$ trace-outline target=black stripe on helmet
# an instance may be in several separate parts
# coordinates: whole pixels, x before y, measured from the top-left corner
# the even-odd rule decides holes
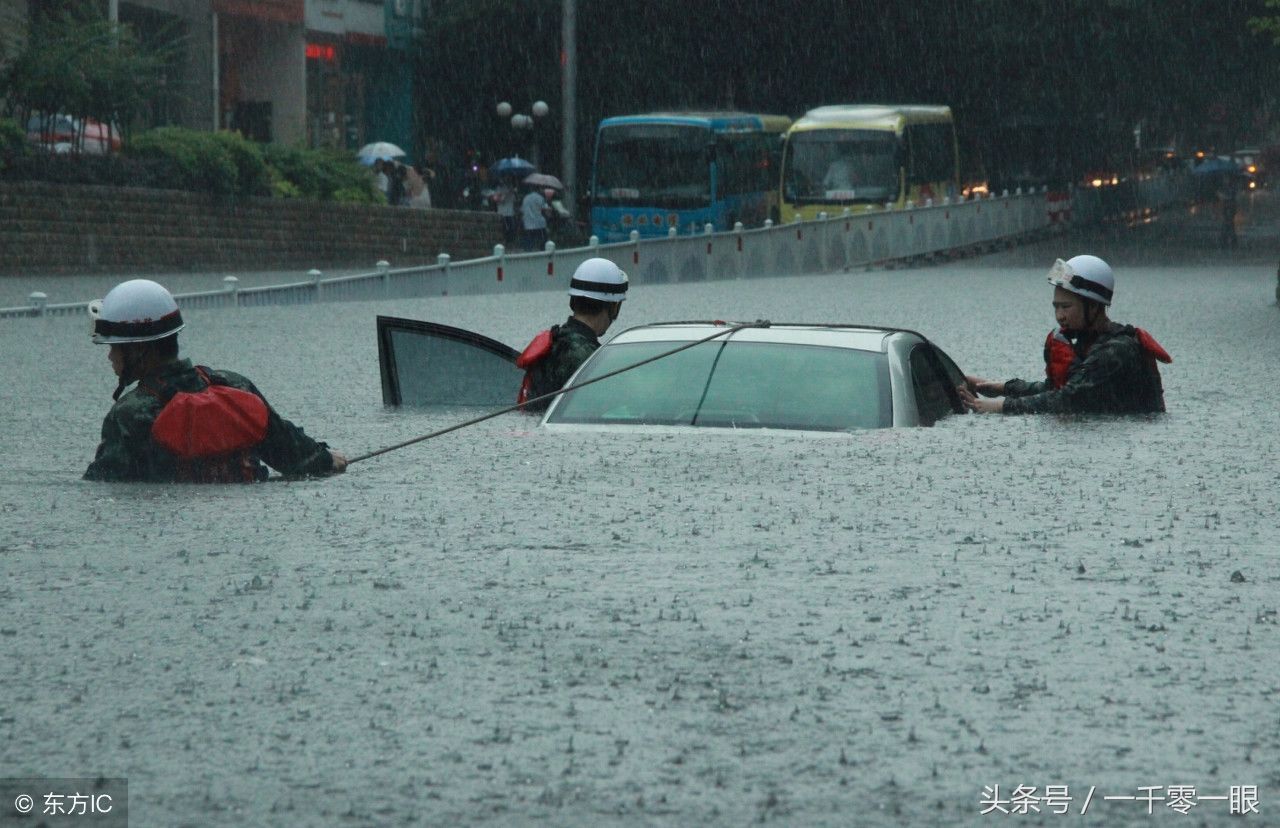
[[[1112,299],[1113,291],[1098,283],[1084,278],[1076,274],[1072,274],[1070,281],[1071,286],[1079,289],[1088,290],[1102,297],[1109,302]]]
[[[618,283],[606,283],[582,280],[575,278],[571,280],[571,289],[575,289],[602,293],[615,294],[626,294],[628,286],[626,282]]]
[[[130,337],[153,336],[176,330],[184,323],[178,309],[159,319],[142,322],[118,322],[99,318],[94,321],[94,333],[101,336],[126,336]]]

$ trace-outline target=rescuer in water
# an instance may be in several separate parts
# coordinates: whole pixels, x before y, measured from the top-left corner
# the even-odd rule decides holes
[[[1116,284],[1110,265],[1094,255],[1080,255],[1065,261],[1057,260],[1047,276],[1054,289],[1053,306],[1059,327],[1049,334],[1045,344],[1046,379],[1034,382],[1015,379],[1000,382],[969,376],[959,392],[966,408],[977,413],[1002,412],[1006,414],[1054,413],[1095,413],[1110,414],[1153,413],[1165,411],[1162,384],[1157,362],[1172,363],[1172,358],[1146,330],[1110,321],[1107,314]]]
[[[179,359],[177,335],[185,326],[172,294],[156,282],[137,278],[117,285],[100,302],[90,303],[94,343],[110,345],[109,360],[120,381],[113,396],[116,402],[104,420],[97,455],[84,474],[86,480],[156,482],[250,482],[267,478],[267,465],[287,476],[317,476],[345,471],[346,457],[309,437],[300,428],[278,416],[250,380],[231,372],[193,365],[189,359]]]
[[[592,258],[582,263],[574,272],[569,291],[571,315],[565,323],[540,332],[517,359],[516,366],[527,371],[517,401],[523,403],[527,400],[560,390],[578,368],[601,344],[599,340],[617,317],[628,286],[627,274],[611,261],[603,258]],[[529,411],[542,411],[551,403],[549,399],[524,408]]]

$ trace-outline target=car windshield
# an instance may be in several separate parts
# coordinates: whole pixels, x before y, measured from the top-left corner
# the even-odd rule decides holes
[[[635,124],[604,128],[600,133],[593,195],[596,204],[619,206],[650,206],[688,209],[710,204],[711,182],[709,152],[711,136],[707,128],[662,124]]]
[[[884,131],[823,129],[793,134],[788,140],[784,165],[784,188],[786,199],[793,203],[881,203],[897,199],[899,185],[897,154],[897,140],[893,134]]]
[[[712,341],[566,394],[549,416],[549,424],[625,424],[794,429],[830,431],[886,427],[893,423],[887,358],[882,354],[845,348],[768,342]],[[599,351],[575,379],[576,383],[634,364],[678,346],[674,341],[610,344]]]

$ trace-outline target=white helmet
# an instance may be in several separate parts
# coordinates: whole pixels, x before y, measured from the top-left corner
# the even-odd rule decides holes
[[[93,323],[93,342],[99,344],[115,344],[148,342],[175,335],[185,326],[177,305],[169,291],[155,281],[136,279],[117,284],[102,300],[90,303],[88,310]]]
[[[1055,286],[1107,306],[1111,304],[1115,281],[1111,267],[1103,259],[1090,255],[1078,255],[1066,261],[1060,259],[1056,260],[1048,275],[1048,281]]]
[[[569,295],[589,298],[608,303],[619,303],[623,301],[628,287],[628,278],[626,273],[610,260],[602,258],[591,258],[579,265],[572,276]]]

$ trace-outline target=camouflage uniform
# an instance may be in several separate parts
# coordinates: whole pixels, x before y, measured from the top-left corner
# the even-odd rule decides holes
[[[530,380],[529,397],[531,398],[554,392],[564,387],[569,378],[594,351],[599,348],[601,343],[593,330],[577,319],[571,317],[562,325],[551,328],[553,343],[549,354],[529,368],[528,373]],[[545,410],[554,397],[526,407],[526,410],[537,411]]]
[[[161,397],[142,387],[146,380],[117,401],[104,420],[102,428],[102,439],[95,458],[84,474],[84,479],[102,481],[171,482],[177,478],[177,463],[175,457],[156,444],[151,436],[152,425],[163,407]],[[331,472],[334,463],[325,443],[312,440],[302,429],[283,419],[267,404],[268,413],[266,438],[252,451],[257,479],[265,479],[269,474],[264,462],[287,476],[319,475]],[[188,358],[167,363],[153,379],[180,392],[197,392],[206,386]],[[231,387],[247,391],[261,398],[261,394],[247,378],[228,371],[210,370],[210,374]]]
[[[1015,378],[1006,382],[1003,412],[1007,414],[1060,413],[1095,413],[1110,414],[1153,413],[1165,411],[1161,378],[1154,359],[1139,342],[1135,328],[1112,322],[1107,330],[1090,339],[1082,336],[1073,346],[1078,359],[1072,364],[1065,386],[1055,390],[1045,381],[1029,382]]]

